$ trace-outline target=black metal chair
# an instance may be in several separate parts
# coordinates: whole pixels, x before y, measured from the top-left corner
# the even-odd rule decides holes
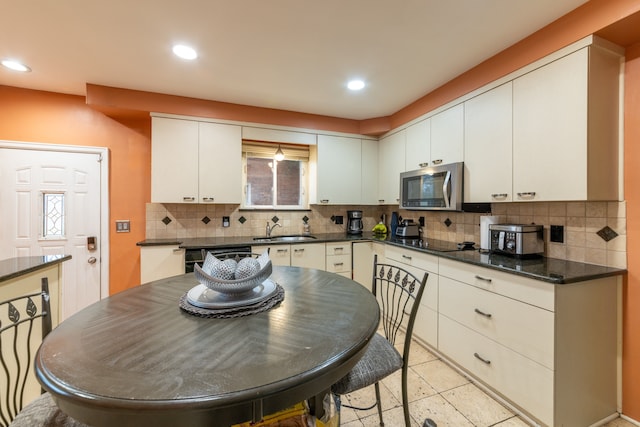
[[[25,392],[29,384],[33,385],[34,379],[31,375],[34,357],[41,340],[37,335],[38,328],[37,321],[41,319],[41,330],[42,340],[51,331],[52,327],[48,281],[46,277],[41,280],[41,291],[8,299],[0,302],[0,427],[25,427],[50,426],[81,427],[85,425],[74,420],[58,409],[50,394],[45,392],[25,406],[26,401],[30,398]]]
[[[376,333],[370,342],[365,354],[348,374],[332,387],[332,391],[338,395],[344,395],[374,384],[376,397],[376,402],[368,407],[356,407],[344,404],[341,406],[360,410],[368,410],[377,406],[381,426],[384,426],[380,396],[379,381],[398,370],[402,369],[402,400],[406,427],[411,426],[408,404],[407,383],[408,364],[412,334],[416,316],[429,274],[425,273],[421,279],[404,269],[393,265],[378,263],[376,254],[374,261],[372,291],[379,303],[381,311],[381,321],[384,334]],[[398,352],[394,346],[401,326],[405,331],[405,338],[402,353]]]

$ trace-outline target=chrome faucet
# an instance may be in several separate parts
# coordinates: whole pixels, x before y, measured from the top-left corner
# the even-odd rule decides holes
[[[282,227],[282,225],[278,223],[274,223],[273,226],[270,226],[268,221],[266,224],[266,237],[269,238],[271,237],[271,233],[273,229],[277,226],[278,226]]]

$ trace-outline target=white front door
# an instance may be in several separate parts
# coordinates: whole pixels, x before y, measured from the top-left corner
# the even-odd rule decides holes
[[[55,254],[71,255],[72,259],[62,264],[61,308],[60,319],[64,319],[109,293],[103,286],[102,250],[108,253],[107,242],[103,241],[103,211],[108,212],[102,205],[106,199],[103,195],[103,165],[105,149],[80,149],[76,151],[59,151],[60,147],[37,144],[34,149],[23,149],[24,144],[0,143],[0,250],[0,259],[23,256],[35,256]]]

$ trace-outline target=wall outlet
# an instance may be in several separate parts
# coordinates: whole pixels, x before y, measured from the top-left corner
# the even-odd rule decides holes
[[[343,224],[343,216],[339,215],[340,216],[335,216],[335,224]]]
[[[117,220],[115,221],[116,227],[116,231],[117,233],[130,232],[130,220]]]
[[[564,226],[558,225],[551,225],[550,228],[550,242],[560,243],[564,243]]]
[[[230,217],[228,216],[223,216],[222,219],[222,226],[225,227],[229,227],[230,225]]]

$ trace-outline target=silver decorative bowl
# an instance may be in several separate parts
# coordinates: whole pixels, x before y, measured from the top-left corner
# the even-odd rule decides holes
[[[228,280],[214,277],[208,274],[197,264],[194,265],[194,274],[197,280],[208,288],[221,293],[230,294],[240,294],[250,291],[263,282],[272,274],[272,263],[266,253],[256,257],[260,265],[260,269],[256,274],[242,279]],[[253,257],[258,254],[252,254]]]

